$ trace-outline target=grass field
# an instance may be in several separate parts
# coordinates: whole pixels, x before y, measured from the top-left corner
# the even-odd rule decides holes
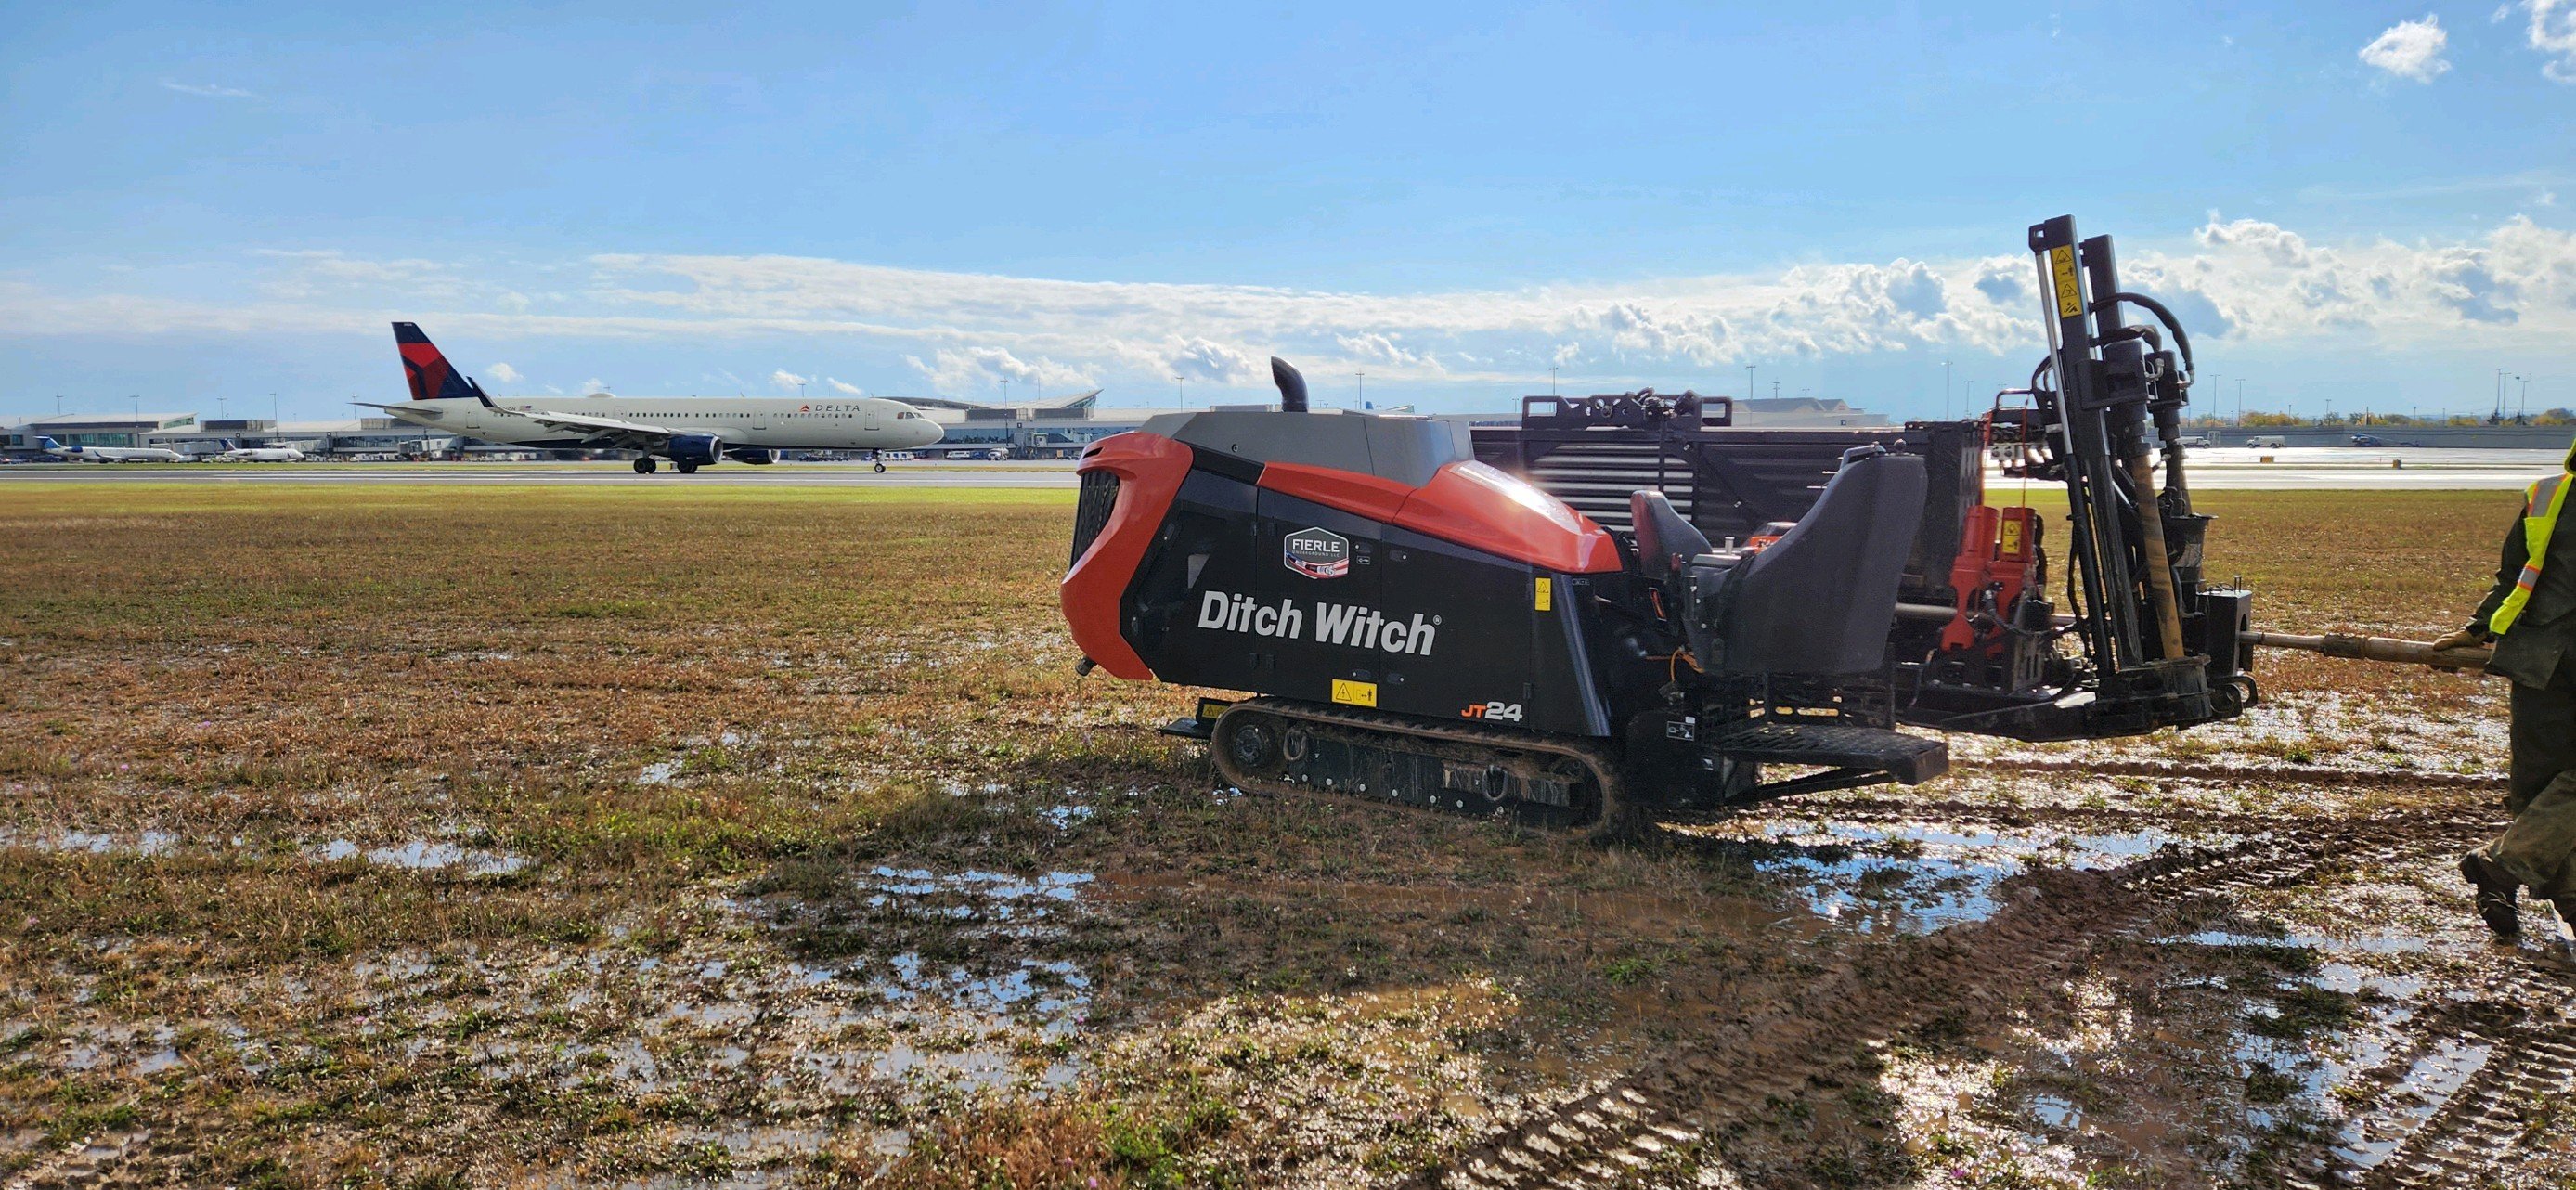
[[[0,497],[0,969],[0,1174],[20,1181],[261,1185],[726,1184],[1060,1185],[1351,1184],[1430,1168],[1489,1123],[1563,1098],[1828,967],[1892,953],[2019,871],[2071,862],[2073,832],[2007,864],[1948,861],[1917,837],[1813,839],[1835,798],[1622,850],[1478,821],[1230,795],[1193,749],[1152,733],[1192,692],[1077,678],[1052,589],[1065,561],[1071,492],[25,486]],[[2280,938],[2332,937],[2372,914],[2421,942],[2330,991],[2301,943],[2156,960],[2234,998],[2160,992],[2179,1041],[2156,1044],[2156,1095],[2187,1104],[2172,1129],[2095,1145],[2054,1134],[2039,1103],[2145,1093],[2054,1048],[2049,1011],[2001,1033],[1961,1029],[1909,1038],[1881,1083],[1788,1096],[1765,1122],[1681,1153],[1769,1185],[2157,1185],[2252,1181],[2317,1144],[2340,1085],[2295,1059],[2355,1041],[2398,980],[2424,994],[2483,960],[2439,868],[2252,903]],[[2070,756],[2480,777],[2500,769],[2501,690],[2476,678],[2266,658],[2267,707],[2238,725],[2090,750],[1959,742],[1963,772],[1918,794],[1945,804],[2173,813],[2179,839],[2194,814],[2261,813],[2289,821],[2493,798],[2444,784],[2170,780],[2001,767]],[[2491,574],[2511,495],[2214,494],[2213,577],[2246,576],[2267,626],[2427,636],[2461,621]],[[2132,955],[2106,964],[2099,996],[2154,994]],[[2556,1117],[2535,1120],[2536,1153],[2565,1155]],[[2257,1033],[2290,1057],[2246,1058]]]

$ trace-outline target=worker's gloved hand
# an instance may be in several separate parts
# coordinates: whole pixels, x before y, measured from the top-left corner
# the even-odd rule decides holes
[[[2484,637],[2468,629],[2464,628],[2446,634],[2434,641],[2431,646],[2434,650],[2443,651],[2478,647],[2484,644]]]

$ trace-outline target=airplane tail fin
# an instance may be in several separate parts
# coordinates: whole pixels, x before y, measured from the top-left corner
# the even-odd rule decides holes
[[[414,323],[396,322],[392,324],[413,401],[444,399],[475,399],[489,407],[492,403],[480,386],[457,370]]]
[[[48,436],[38,436],[37,445],[40,450],[49,451],[64,449],[57,441]]]

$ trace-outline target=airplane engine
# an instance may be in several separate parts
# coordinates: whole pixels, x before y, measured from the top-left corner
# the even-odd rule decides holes
[[[669,439],[669,455],[675,463],[691,466],[713,464],[721,460],[725,451],[721,439],[714,434],[676,434]]]
[[[766,465],[775,462],[777,457],[776,452],[765,448],[734,448],[726,451],[726,457],[742,463],[754,465]]]

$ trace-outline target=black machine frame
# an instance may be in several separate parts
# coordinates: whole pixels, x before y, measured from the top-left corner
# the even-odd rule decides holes
[[[2038,740],[2124,736],[2233,717],[2259,698],[2241,636],[2250,627],[2251,593],[2202,582],[2203,547],[2210,518],[2192,511],[2179,418],[2190,384],[2188,339],[2161,303],[2120,288],[2110,237],[2078,240],[2071,217],[2032,226],[2029,240],[2049,309],[2049,351],[2026,388],[2008,392],[2031,403],[1971,420],[1910,422],[1901,427],[1736,428],[1727,399],[1638,393],[1524,398],[1521,425],[1474,427],[1476,456],[1526,477],[1631,542],[1627,493],[1658,489],[1713,542],[1748,540],[1804,515],[1846,451],[1869,444],[1924,457],[1930,482],[1925,511],[1904,570],[1883,687],[1861,677],[1841,686],[1841,702],[1881,708],[1899,722],[1939,729]],[[2004,628],[2017,680],[1942,662],[1941,634],[1961,600],[1951,581],[1973,506],[1984,500],[1984,455],[1997,446],[2016,453],[2007,473],[2060,486],[2069,505],[2064,612],[2043,587],[2023,600]],[[2125,323],[2123,305],[2147,308],[2175,339],[2169,350],[2155,327]],[[2164,466],[2161,492],[2149,438],[2151,424]]]

